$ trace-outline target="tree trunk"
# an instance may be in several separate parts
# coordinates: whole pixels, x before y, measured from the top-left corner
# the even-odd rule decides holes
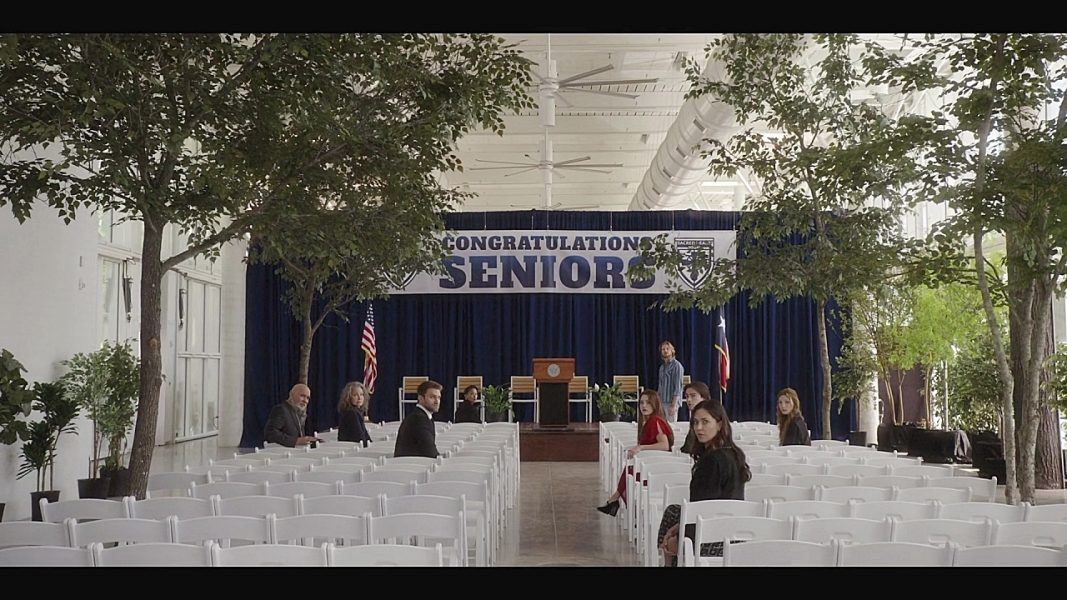
[[[1062,453],[1059,418],[1058,412],[1050,408],[1052,398],[1048,397],[1048,393],[1042,389],[1039,393],[1041,394],[1039,411],[1040,421],[1038,428],[1035,462],[1035,485],[1037,489],[1062,489],[1064,481],[1064,466],[1062,462]],[[1055,340],[1053,323],[1051,317],[1045,329],[1045,358],[1055,352]],[[1051,371],[1044,367],[1041,374],[1042,387],[1051,378]]]
[[[309,369],[310,357],[315,329],[312,322],[312,306],[314,298],[314,290],[313,286],[310,290],[304,303],[305,311],[301,318],[302,324],[302,341],[300,349],[299,370],[299,383],[307,385]]]
[[[932,395],[932,367],[925,366],[923,369],[925,406],[925,421],[928,429],[933,429]]]
[[[161,284],[164,273],[161,260],[161,248],[163,236],[162,224],[157,224],[156,220],[145,214],[142,253],[140,346],[141,352],[140,387],[136,421],[130,463],[130,494],[142,500],[145,496],[154,447],[162,376],[161,343]]]
[[[983,242],[984,233],[980,229],[973,235],[973,244],[975,255],[975,265],[978,282],[982,297],[986,320],[991,332],[997,369],[1001,407],[1002,436],[1006,470],[1005,493],[1007,503],[1015,505],[1019,503],[1018,492],[1018,482],[1016,470],[1016,452],[1013,398],[1014,392],[1014,382],[1006,354],[999,324],[997,320],[987,279]]]
[[[823,424],[822,439],[831,439],[831,402],[832,394],[831,369],[829,360],[825,318],[826,318],[826,300],[818,300],[817,305],[817,318],[819,345],[819,356],[823,374],[823,382],[821,391],[822,397],[822,416]]]

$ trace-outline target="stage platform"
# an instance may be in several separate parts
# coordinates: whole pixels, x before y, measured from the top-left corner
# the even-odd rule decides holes
[[[538,462],[542,461],[595,462],[599,460],[598,436],[599,423],[589,423],[571,423],[568,430],[540,430],[535,423],[519,423],[520,456],[522,461]]]

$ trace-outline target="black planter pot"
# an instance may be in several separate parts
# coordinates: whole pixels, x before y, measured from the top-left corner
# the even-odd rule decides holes
[[[110,477],[98,477],[100,478],[78,479],[78,486],[79,498],[84,499],[92,498],[101,499],[107,499],[111,482]]]
[[[5,503],[0,503],[0,522],[2,522],[5,505]]]
[[[110,486],[108,492],[108,497],[119,497],[127,495],[129,487],[129,482],[130,476],[129,469],[124,466],[114,471],[110,471],[106,474],[110,477]]]
[[[53,503],[58,501],[60,496],[60,490],[47,490],[49,491],[33,492],[31,494],[31,513],[33,521],[42,521],[42,516],[40,508],[40,498],[47,498],[49,503]]]
[[[485,411],[485,422],[489,423],[496,422],[507,422],[508,418],[508,414],[507,411],[497,413],[495,412]]]

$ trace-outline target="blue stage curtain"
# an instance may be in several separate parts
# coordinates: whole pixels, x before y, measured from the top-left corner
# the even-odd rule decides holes
[[[482,374],[485,384],[507,384],[511,375],[529,375],[533,357],[575,356],[577,374],[589,376],[590,384],[610,382],[613,375],[639,375],[643,386],[656,388],[660,340],[672,340],[685,370],[695,381],[706,381],[714,394],[718,388],[718,358],[714,345],[718,311],[706,315],[695,309],[666,313],[653,305],[664,296],[643,294],[435,294],[398,296],[374,303],[379,375],[369,414],[375,422],[399,419],[397,392],[402,376],[425,375],[445,386],[438,420],[451,420],[456,376]],[[805,419],[816,437],[823,430],[819,393],[822,377],[818,362],[815,304],[806,298],[777,302],[772,297],[750,310],[746,292],[735,297],[724,306],[733,371],[724,403],[732,420],[774,421],[777,390],[788,385],[798,390]],[[253,265],[247,269],[244,432],[241,447],[261,446],[263,425],[271,407],[284,398],[297,377],[301,327],[280,298],[287,284],[268,267]],[[647,231],[736,229],[740,213],[695,211],[617,212],[530,211],[450,214],[445,218],[448,229],[643,230]],[[362,379],[363,361],[360,340],[367,304],[350,305],[347,322],[332,315],[316,333],[308,378],[312,393],[307,427],[321,431],[337,425],[337,398],[346,381]],[[843,439],[855,424],[854,404],[849,401],[840,412],[834,406],[831,421],[834,438]],[[828,335],[831,361],[835,363],[842,344],[837,326],[831,325]],[[584,407],[576,405],[571,408],[571,420],[584,420]]]

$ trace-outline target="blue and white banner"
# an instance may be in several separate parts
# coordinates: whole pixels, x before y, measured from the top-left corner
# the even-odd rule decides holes
[[[424,272],[411,274],[400,281],[392,281],[394,294],[471,293],[635,293],[664,294],[676,289],[694,289],[708,277],[707,271],[697,272],[685,265],[673,273],[657,272],[654,280],[630,283],[625,276],[629,266],[639,259],[641,242],[665,233],[685,257],[707,252],[711,258],[736,258],[736,232],[732,230],[697,231],[624,231],[471,230],[448,232],[443,240],[451,255],[445,261],[445,276],[433,275]]]

